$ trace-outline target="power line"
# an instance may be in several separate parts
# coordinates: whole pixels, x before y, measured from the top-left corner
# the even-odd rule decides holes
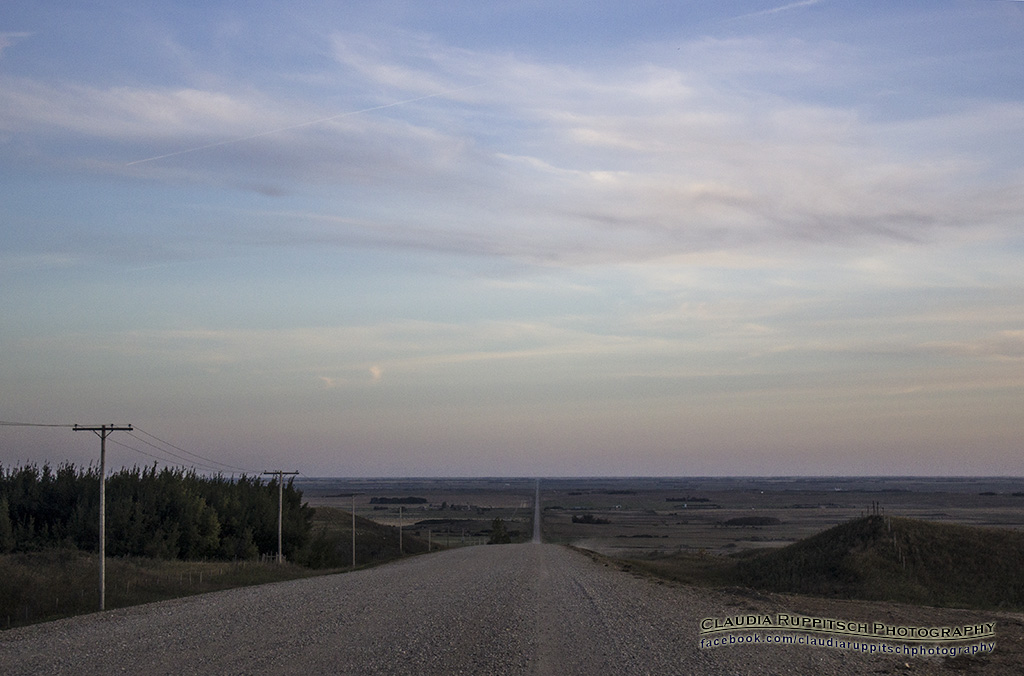
[[[226,468],[233,473],[238,472],[245,474],[256,474],[256,472],[247,470],[229,465],[189,452],[174,445],[149,435],[161,443],[188,454],[195,457],[190,458],[157,445],[133,434],[130,434],[134,439],[162,453],[175,458],[186,463],[182,466],[200,466],[207,470],[219,473],[224,473]],[[175,461],[169,461],[173,464],[183,464]],[[131,449],[141,452],[141,449]],[[210,463],[215,463],[218,467]]]
[[[200,460],[232,470],[247,473],[256,474],[256,472],[232,465],[210,458],[201,455],[185,449],[159,438],[152,434],[137,427],[136,426],[135,431],[140,432],[150,438],[162,444]],[[151,443],[137,437],[134,438],[153,447]],[[164,451],[171,455],[184,459],[177,455],[168,451]]]
[[[189,468],[195,469],[198,465],[202,469],[220,474],[221,470],[213,467],[200,465],[199,463],[193,462],[186,464],[157,456],[130,445],[111,439],[111,443],[135,452],[153,459],[166,465],[172,465],[188,469]],[[153,446],[159,450],[163,450]]]
[[[36,423],[9,421],[0,421],[0,426],[10,426],[33,427],[67,428],[72,428],[76,425],[70,424],[56,424]]]
[[[182,467],[199,466],[205,469],[219,472],[220,470],[211,466],[203,466],[193,460],[178,456],[148,442],[134,435],[128,434],[133,438],[168,456],[175,457],[184,462],[178,462],[167,458],[154,455],[136,447],[120,442],[115,442],[119,445],[130,450],[154,459],[169,465],[174,465]]]
[[[170,463],[165,459],[151,454],[136,448],[128,445],[121,442],[116,441],[112,439],[110,442],[122,447],[133,451],[146,456],[163,463],[170,464],[178,464],[176,463]]]
[[[222,473],[226,470],[235,473],[258,475],[257,471],[236,466],[213,459],[188,450],[167,441],[135,426],[133,430],[141,433],[160,444],[192,457],[186,457],[175,452],[162,447],[128,432],[129,436],[161,453],[174,457],[183,462],[178,462],[157,456],[129,445],[113,440],[111,442],[140,454],[168,464],[177,465],[182,467],[197,466],[216,473]],[[75,424],[60,424],[17,421],[0,421],[0,426],[54,428],[77,428]]]

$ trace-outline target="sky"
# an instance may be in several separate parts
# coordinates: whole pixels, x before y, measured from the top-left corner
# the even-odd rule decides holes
[[[0,421],[61,425],[133,424],[142,432],[110,434],[106,459],[110,465],[190,464],[204,471],[292,470],[318,476],[1024,475],[1024,3],[1011,0],[835,0],[605,1],[152,2],[4,3],[0,16]],[[63,428],[0,426],[0,464],[98,462],[98,439]]]

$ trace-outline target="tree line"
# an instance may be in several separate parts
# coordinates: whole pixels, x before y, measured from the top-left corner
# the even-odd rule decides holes
[[[277,552],[278,480],[244,476],[233,478],[200,475],[194,470],[159,468],[124,468],[106,478],[106,553],[111,556],[146,556],[165,559],[249,559]],[[0,552],[31,551],[54,547],[70,547],[92,552],[98,550],[99,472],[98,467],[79,468],[67,462],[53,469],[49,464],[6,468],[0,465]],[[293,557],[309,542],[314,510],[302,501],[302,494],[289,478],[283,486],[282,550],[287,558]]]

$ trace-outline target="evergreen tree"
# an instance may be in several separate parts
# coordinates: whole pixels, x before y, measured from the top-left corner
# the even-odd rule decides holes
[[[0,553],[5,553],[13,550],[15,544],[14,533],[10,518],[9,509],[9,501],[5,494],[0,497]]]
[[[511,543],[511,537],[506,528],[504,521],[500,518],[493,519],[491,533],[488,544],[506,544]]]
[[[166,558],[197,559],[213,558],[246,559],[277,552],[278,486],[276,480],[265,483],[259,478],[243,476],[237,479],[201,476],[193,470],[157,468],[155,462],[152,467],[123,469],[107,478],[107,553],[113,556],[138,555]],[[54,470],[46,464],[10,469],[0,466],[0,552],[30,550],[58,546],[70,546],[93,552],[97,548],[98,528],[99,471],[94,466],[82,471],[67,463]],[[283,490],[283,545],[285,556],[293,557],[309,543],[313,509],[302,502],[302,494],[289,479]]]

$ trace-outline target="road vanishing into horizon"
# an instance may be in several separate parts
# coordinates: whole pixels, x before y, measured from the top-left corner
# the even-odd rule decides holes
[[[533,543],[468,547],[412,557],[361,571],[232,590],[82,616],[0,633],[0,672],[10,676],[18,674],[421,674],[425,675],[586,674],[850,674],[874,672],[894,661],[834,650],[791,646],[699,648],[699,619],[754,612],[758,602],[726,592],[662,585],[601,564],[580,553],[559,545]]]
[[[537,544],[541,543],[542,539],[541,530],[541,512],[540,489],[540,483],[538,479],[536,486],[535,499],[535,505],[533,521],[532,543]]]

